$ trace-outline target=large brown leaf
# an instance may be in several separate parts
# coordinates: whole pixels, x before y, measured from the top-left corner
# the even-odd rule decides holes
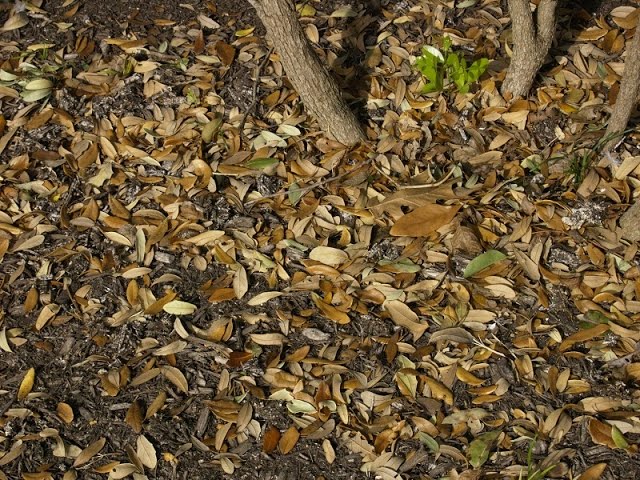
[[[391,235],[398,236],[421,237],[425,237],[451,222],[460,208],[460,205],[452,206],[443,206],[436,204],[430,204],[418,208],[400,218],[393,226],[390,231]]]

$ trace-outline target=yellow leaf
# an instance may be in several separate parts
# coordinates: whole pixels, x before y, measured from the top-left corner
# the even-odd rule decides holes
[[[192,314],[196,311],[197,307],[190,303],[178,300],[174,300],[169,302],[163,306],[163,310],[168,313],[175,315],[188,315]]]
[[[20,385],[17,396],[18,400],[24,400],[31,391],[33,387],[35,379],[35,370],[32,366],[26,373]]]
[[[316,9],[312,6],[308,4],[301,5],[299,4],[298,3],[297,8],[301,17],[313,17],[316,13]]]
[[[255,30],[255,26],[250,28],[236,31],[235,34],[238,37],[244,37],[250,35]]]

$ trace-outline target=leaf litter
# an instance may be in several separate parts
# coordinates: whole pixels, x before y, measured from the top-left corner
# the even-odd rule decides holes
[[[559,40],[529,99],[508,103],[497,93],[509,42],[505,2],[302,2],[298,6],[307,37],[366,117],[370,145],[348,149],[321,136],[284,79],[282,67],[252,9],[236,2],[114,2],[108,13],[99,2],[33,0],[0,4],[0,188],[0,478],[46,479],[51,478],[526,478],[637,478],[640,287],[636,244],[624,239],[616,220],[635,196],[639,183],[637,133],[629,133],[610,172],[593,157],[622,73],[625,41],[631,37],[639,9],[631,2],[616,2],[613,8],[592,13],[590,5],[560,12]],[[468,93],[422,94],[424,81],[411,66],[425,45],[438,45],[445,34],[469,60],[491,58],[488,71]]]

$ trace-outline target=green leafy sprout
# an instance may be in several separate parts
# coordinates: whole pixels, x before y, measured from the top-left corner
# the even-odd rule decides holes
[[[423,46],[421,55],[416,59],[415,67],[425,78],[427,82],[423,89],[423,93],[431,93],[441,91],[454,85],[459,93],[468,93],[471,85],[478,81],[482,74],[487,70],[489,63],[489,58],[481,58],[468,65],[467,61],[460,53],[452,51],[452,42],[449,36],[444,36],[441,50],[433,46]]]
[[[557,465],[555,464],[548,467],[542,470],[535,463],[533,458],[534,448],[536,441],[535,437],[531,439],[527,453],[527,470],[522,469],[519,476],[519,480],[544,480],[547,474],[551,472]],[[524,475],[526,473],[526,478]]]
[[[606,135],[601,138],[590,148],[581,148],[570,157],[567,173],[573,176],[574,185],[578,186],[583,182],[594,160],[601,154],[608,143],[615,139],[623,136],[634,129],[629,129],[622,132],[614,133]]]

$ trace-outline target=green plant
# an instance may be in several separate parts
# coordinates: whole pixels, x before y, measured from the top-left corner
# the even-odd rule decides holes
[[[531,439],[527,453],[527,466],[526,477],[524,477],[524,469],[520,471],[519,480],[544,480],[547,474],[553,470],[556,466],[555,464],[548,467],[543,470],[536,466],[533,459],[533,450],[536,442],[536,438]]]
[[[612,140],[618,137],[621,137],[633,130],[628,130],[618,133],[609,134],[602,137],[591,147],[581,147],[570,157],[567,169],[567,173],[573,176],[573,181],[576,186],[580,185],[584,179],[595,158],[600,155],[607,144]]]
[[[424,94],[443,90],[454,84],[459,93],[467,93],[471,85],[478,80],[487,69],[489,64],[489,58],[481,58],[468,65],[467,61],[460,53],[452,51],[452,42],[450,38],[445,36],[442,43],[442,50],[432,46],[423,47],[421,56],[416,59],[415,68],[426,78],[427,82],[423,89]]]
[[[189,89],[186,93],[186,95],[187,103],[191,105],[197,105],[199,102],[199,98],[198,93],[191,89]]]
[[[131,57],[127,57],[125,60],[122,70],[122,73],[123,77],[127,77],[131,75],[133,72],[137,63],[135,59]]]

